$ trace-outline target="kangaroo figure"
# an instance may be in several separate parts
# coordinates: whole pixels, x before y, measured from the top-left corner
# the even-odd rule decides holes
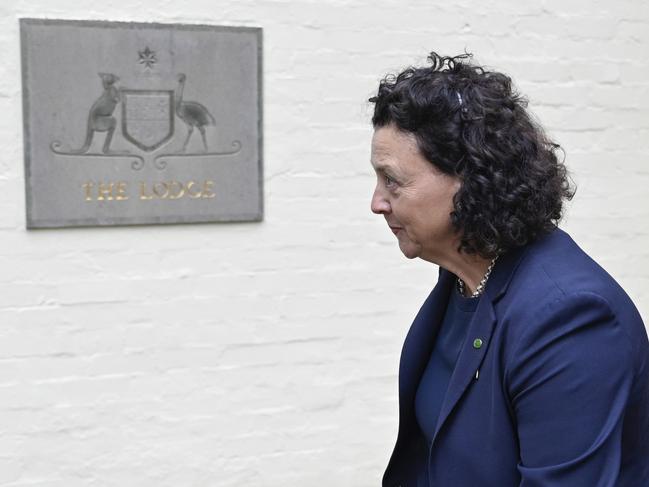
[[[120,99],[119,89],[114,85],[119,79],[117,76],[109,73],[98,73],[101,79],[104,90],[102,94],[93,104],[89,112],[86,137],[84,144],[80,149],[71,151],[70,153],[77,154],[86,153],[90,147],[95,132],[108,132],[106,136],[102,151],[104,154],[109,153],[109,147],[117,124],[113,113]]]

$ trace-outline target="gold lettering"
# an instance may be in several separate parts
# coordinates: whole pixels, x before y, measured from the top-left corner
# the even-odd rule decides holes
[[[194,199],[202,197],[201,196],[201,191],[196,192],[192,193],[191,188],[197,183],[194,181],[189,181],[186,186],[186,190],[189,197]]]
[[[169,188],[170,194],[169,199],[177,199],[182,198],[185,192],[185,188],[183,184],[179,182],[174,180],[169,183]],[[179,190],[175,193],[173,193],[173,190],[174,186],[177,186]]]
[[[114,199],[112,194],[113,190],[113,182],[104,184],[100,182],[98,185],[98,194],[97,199],[98,201],[109,200],[109,201]]]
[[[216,197],[215,190],[215,181],[211,180],[197,181],[192,180],[185,183],[177,180],[170,180],[166,181],[149,182],[139,181],[139,200],[167,199],[175,200],[187,197],[191,199],[197,199],[201,198],[210,199]],[[127,182],[122,181],[118,183],[114,183],[117,193],[115,199],[128,199],[127,190]],[[92,187],[86,190],[89,196]]]
[[[146,185],[144,182],[140,182],[140,195],[139,199],[142,200],[150,200],[154,198],[152,195],[147,195],[146,192]]]
[[[94,186],[94,182],[87,182],[82,185],[82,186],[85,190],[85,200],[87,201],[91,201],[93,200],[92,196],[91,191]]]
[[[129,199],[128,195],[126,193],[127,186],[127,182],[123,181],[119,181],[121,182],[116,183],[116,190],[117,192],[115,198],[116,200],[120,201]]]
[[[203,185],[202,194],[202,198],[214,198],[216,195],[212,192],[214,183],[214,181],[210,180],[206,180]]]
[[[163,199],[167,197],[169,193],[169,189],[167,184],[164,182],[156,182],[153,186],[153,191],[155,195],[159,198]],[[163,191],[159,191],[159,187],[163,187]]]

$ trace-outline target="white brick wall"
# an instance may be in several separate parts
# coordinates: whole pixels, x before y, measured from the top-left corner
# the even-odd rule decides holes
[[[138,2],[35,0],[0,3],[0,275],[0,487],[153,486],[377,486],[396,435],[396,366],[404,331],[437,277],[432,265],[404,260],[382,221],[368,212],[373,179],[368,160],[370,136],[368,98],[385,72],[423,61],[429,49],[450,55],[471,49],[480,61],[510,73],[531,100],[531,107],[567,152],[567,162],[580,189],[563,226],[620,281],[649,320],[649,55],[649,4],[644,0],[495,0],[443,2],[351,1],[142,0]],[[264,27],[265,165],[266,220],[261,224],[217,224],[25,231],[25,217],[18,17],[78,18],[241,25]]]

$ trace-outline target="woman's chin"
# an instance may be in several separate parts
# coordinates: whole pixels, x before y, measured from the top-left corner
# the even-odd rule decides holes
[[[413,245],[410,243],[403,243],[399,242],[399,247],[404,256],[409,259],[413,259],[419,257],[421,252],[420,246]]]

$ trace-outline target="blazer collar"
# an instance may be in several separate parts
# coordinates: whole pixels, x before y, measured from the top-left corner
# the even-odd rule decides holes
[[[497,301],[507,290],[513,276],[528,248],[527,246],[514,249],[499,257],[487,282],[485,290],[485,294],[493,302]]]
[[[526,254],[538,252],[545,246],[552,246],[552,242],[557,242],[563,240],[570,239],[567,233],[557,227],[548,233],[541,236],[536,240],[524,246],[515,248],[500,257],[496,263],[486,286],[485,293],[490,299],[494,303],[506,292],[513,277],[523,258]]]

